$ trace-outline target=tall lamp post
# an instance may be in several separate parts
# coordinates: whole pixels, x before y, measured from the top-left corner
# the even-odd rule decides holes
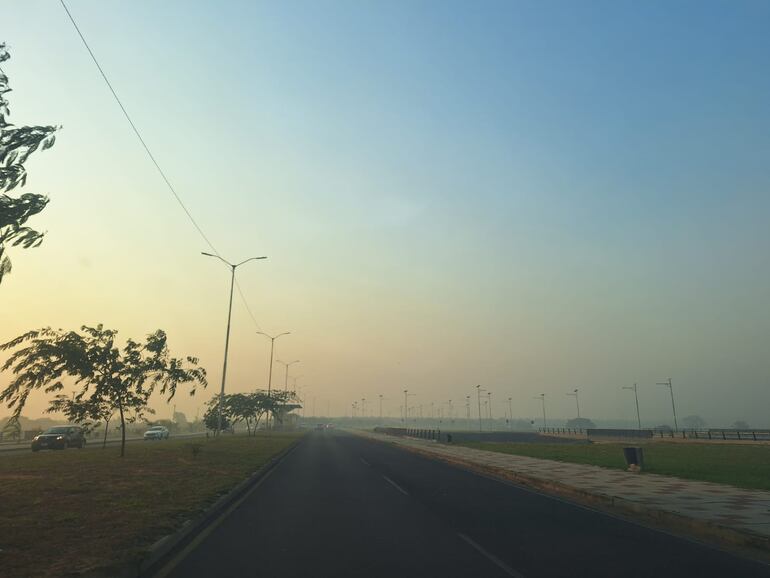
[[[511,431],[513,426],[512,413],[512,398],[508,396],[509,414],[510,421],[509,424],[509,429],[511,429]]]
[[[300,360],[296,360],[289,362],[285,362],[281,360],[275,360],[278,361],[276,362],[285,366],[285,378],[284,391],[288,391],[288,382],[289,374],[288,376],[289,368],[290,366],[296,363],[300,363]]]
[[[577,417],[578,418],[580,418],[579,404],[578,397],[578,388],[575,388],[572,393],[567,393],[566,395],[570,396],[574,396],[576,401]]]
[[[482,423],[481,400],[481,392],[486,390],[481,389],[481,384],[476,386],[477,392],[478,407],[479,425],[479,430],[481,433],[482,429]]]
[[[466,395],[466,426],[469,430],[470,428],[470,395]]]
[[[407,426],[408,420],[408,397],[411,397],[417,395],[408,393],[408,389],[404,389],[406,390],[403,390],[405,402],[404,405],[404,415],[403,413],[405,427]]]
[[[270,357],[269,370],[268,393],[268,408],[270,405],[271,395],[272,373],[273,366],[274,344],[275,340],[280,337],[286,335],[290,334],[290,332],[286,332],[282,333],[273,336],[261,331],[256,334],[262,335],[268,338],[271,342]],[[270,414],[268,411],[268,428],[269,430]]]
[[[383,396],[384,395],[380,394],[378,395],[379,401],[379,417],[380,425],[382,425],[382,417],[383,419],[382,406]]]
[[[637,389],[637,383],[634,383],[633,386],[623,386],[622,389],[629,390],[633,390],[635,397],[636,409],[638,425],[638,429],[641,430],[641,422],[640,418],[638,398]]]
[[[545,401],[545,393],[541,393],[540,395],[535,397],[534,399],[539,399],[542,403],[543,423],[544,430],[547,426],[546,416]]]
[[[220,392],[220,397],[218,405],[218,424],[217,435],[222,429],[222,408],[224,399],[227,365],[229,346],[229,341],[231,322],[232,305],[235,276],[235,271],[237,267],[253,260],[259,260],[268,258],[266,257],[252,257],[236,264],[232,264],[218,255],[205,252],[201,252],[202,255],[213,257],[218,259],[231,268],[231,284],[229,298],[228,316],[226,334],[224,357],[221,387]]]
[[[672,383],[672,379],[668,378],[665,382],[658,382],[657,385],[663,385],[669,388],[672,406],[673,415],[674,421],[674,430],[678,432],[678,426],[677,421],[676,410],[674,400],[673,390]]]

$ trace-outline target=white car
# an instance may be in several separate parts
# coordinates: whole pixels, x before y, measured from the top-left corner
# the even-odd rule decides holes
[[[166,427],[162,426],[153,426],[144,433],[144,440],[154,440],[169,439],[169,431]]]

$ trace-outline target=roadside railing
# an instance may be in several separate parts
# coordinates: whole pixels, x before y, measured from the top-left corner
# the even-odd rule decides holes
[[[375,427],[374,432],[403,437],[414,437],[422,439],[439,440],[442,432],[438,429],[405,428],[385,427]]]
[[[538,433],[548,434],[571,435],[583,435],[587,433],[587,430],[582,428],[560,428],[549,427],[545,428],[538,428]]]

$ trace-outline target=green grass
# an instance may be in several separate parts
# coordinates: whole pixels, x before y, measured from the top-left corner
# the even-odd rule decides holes
[[[770,490],[770,445],[659,443],[642,444],[644,448],[645,472],[732,485],[744,488]],[[596,465],[609,468],[626,469],[622,448],[631,444],[543,444],[487,443],[462,443],[468,447],[504,453],[575,463]]]
[[[0,456],[0,574],[10,576],[62,576],[138,559],[154,541],[176,529],[186,519],[202,510],[296,440],[302,434],[276,433],[254,437],[226,436],[218,439],[180,440],[127,444],[125,458],[118,457],[119,448],[57,451]],[[193,443],[201,447],[199,455],[193,455]]]

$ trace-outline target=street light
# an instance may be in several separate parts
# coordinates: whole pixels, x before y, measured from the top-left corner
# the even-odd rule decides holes
[[[408,415],[408,397],[417,395],[415,394],[410,394],[408,393],[408,389],[404,389],[403,392],[405,397],[404,410],[404,422],[405,426],[407,425]]]
[[[577,414],[577,418],[580,418],[579,404],[578,397],[578,390],[579,389],[575,388],[572,393],[567,393],[566,395],[570,396],[574,396],[576,401]]]
[[[509,429],[513,430],[512,429],[513,422],[512,417],[512,398],[510,397],[508,398],[509,412],[509,416],[510,420],[509,425]]]
[[[641,430],[641,423],[640,418],[638,398],[637,389],[637,383],[634,383],[633,386],[624,386],[621,388],[627,390],[631,390],[634,392],[636,405],[636,409],[638,425],[638,429]]]
[[[478,406],[479,426],[479,430],[481,433],[482,429],[482,424],[481,401],[481,392],[487,390],[483,390],[480,385],[476,385],[477,392]]]
[[[674,400],[673,390],[672,383],[672,379],[668,378],[665,382],[658,382],[657,385],[663,385],[669,388],[672,406],[673,415],[674,421],[674,430],[678,432],[678,427],[676,414],[676,410]]]
[[[491,397],[492,393],[491,392],[487,392],[488,404],[488,417],[490,421],[490,427],[493,427],[491,423],[492,421],[492,406]]]
[[[297,380],[305,376],[301,374],[302,375],[294,376],[289,376],[293,381],[293,392],[295,392],[296,394],[297,388]]]
[[[252,260],[257,260],[266,259],[266,256],[249,258],[237,264],[232,264],[218,255],[205,252],[201,252],[202,255],[217,258],[230,267],[231,271],[231,283],[229,299],[228,316],[222,377],[219,403],[218,404],[218,425],[217,434],[222,430],[222,408],[224,399],[227,365],[229,346],[229,337],[230,333],[233,293],[236,268]]]
[[[278,334],[279,335],[272,336],[264,332],[258,331],[257,334],[265,336],[271,340],[270,358],[269,369],[268,394],[268,407],[269,407],[271,398],[271,394],[272,374],[273,363],[274,343],[276,339],[282,336],[290,334],[290,332],[286,332]],[[268,428],[269,429],[270,418],[270,414],[268,412]]]
[[[535,397],[534,399],[538,399],[541,400],[542,404],[543,420],[543,426],[544,430],[547,427],[545,401],[545,393],[541,393],[540,395]]]
[[[284,391],[288,390],[288,377],[289,366],[290,366],[301,361],[300,360],[296,360],[289,362],[285,362],[281,360],[277,360],[276,359],[277,363],[283,364],[285,367],[285,384]]]

